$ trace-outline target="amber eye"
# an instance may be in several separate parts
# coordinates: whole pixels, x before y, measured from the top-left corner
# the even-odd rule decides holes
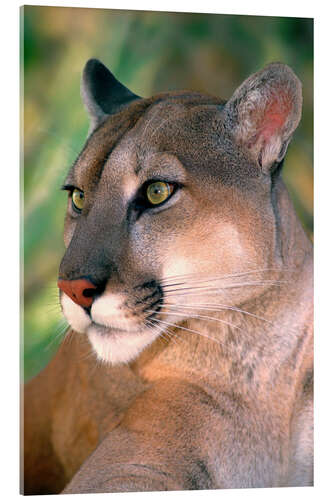
[[[84,204],[84,192],[76,188],[75,188],[72,193],[72,202],[74,209],[75,209],[80,212],[83,208]]]
[[[158,205],[162,203],[168,199],[171,194],[173,190],[173,186],[168,183],[160,181],[156,181],[148,185],[146,193],[147,198],[150,203],[154,205]]]

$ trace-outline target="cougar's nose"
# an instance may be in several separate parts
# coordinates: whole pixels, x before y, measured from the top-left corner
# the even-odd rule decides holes
[[[75,280],[70,280],[58,279],[58,287],[73,301],[77,304],[83,307],[90,307],[92,304],[94,296],[97,292],[97,288],[90,280],[84,278]]]

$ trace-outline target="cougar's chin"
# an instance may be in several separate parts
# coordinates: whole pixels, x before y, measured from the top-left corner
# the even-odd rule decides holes
[[[160,331],[149,329],[135,331],[114,327],[93,321],[84,309],[75,303],[64,294],[61,296],[61,302],[63,313],[73,330],[79,333],[86,333],[98,360],[112,364],[128,363],[133,360],[149,345],[160,335]]]
[[[160,332],[155,332],[151,330],[138,332],[131,332],[114,329],[93,323],[88,327],[87,332],[88,338],[99,360],[112,364],[128,363],[133,360],[149,345],[159,336]]]

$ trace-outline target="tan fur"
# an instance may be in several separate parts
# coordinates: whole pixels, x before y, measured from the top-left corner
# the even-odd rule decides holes
[[[139,354],[128,356],[127,363],[116,366],[97,362],[86,334],[71,332],[48,367],[26,386],[24,427],[25,493],[56,493],[63,490],[67,493],[288,486],[312,485],[312,249],[297,218],[281,178],[272,181],[259,167],[237,142],[230,142],[227,118],[223,118],[224,101],[193,93],[171,93],[133,102],[120,113],[110,116],[92,133],[66,181],[85,191],[85,212],[80,217],[72,218],[70,200],[65,227],[66,252],[60,268],[60,278],[67,279],[108,274],[104,297],[113,296],[113,315],[108,320],[113,326],[100,338],[126,339],[125,345],[113,344],[113,349],[122,349],[154,330],[156,335]],[[134,220],[128,212],[128,204],[143,182],[160,176],[185,184],[170,200],[169,208]],[[138,286],[152,278],[162,281],[177,275],[184,275],[172,280],[174,294],[165,285],[163,307],[156,314],[160,330],[143,328],[143,311],[137,305],[145,302],[145,294]],[[276,146],[266,147],[265,170],[271,153]]]

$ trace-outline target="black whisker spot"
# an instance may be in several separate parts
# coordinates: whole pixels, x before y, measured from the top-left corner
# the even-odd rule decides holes
[[[150,309],[157,305],[158,307],[157,306],[156,310],[160,310],[163,304],[163,301],[160,297],[158,300],[149,305],[143,309],[143,312],[145,312]]]
[[[134,286],[133,290],[149,288],[159,287],[158,282],[157,284],[156,280],[151,280],[142,284]]]
[[[159,291],[157,288],[153,293],[146,296],[144,298],[137,301],[136,301],[134,305],[137,305],[145,303],[146,301],[156,296],[159,292]]]

